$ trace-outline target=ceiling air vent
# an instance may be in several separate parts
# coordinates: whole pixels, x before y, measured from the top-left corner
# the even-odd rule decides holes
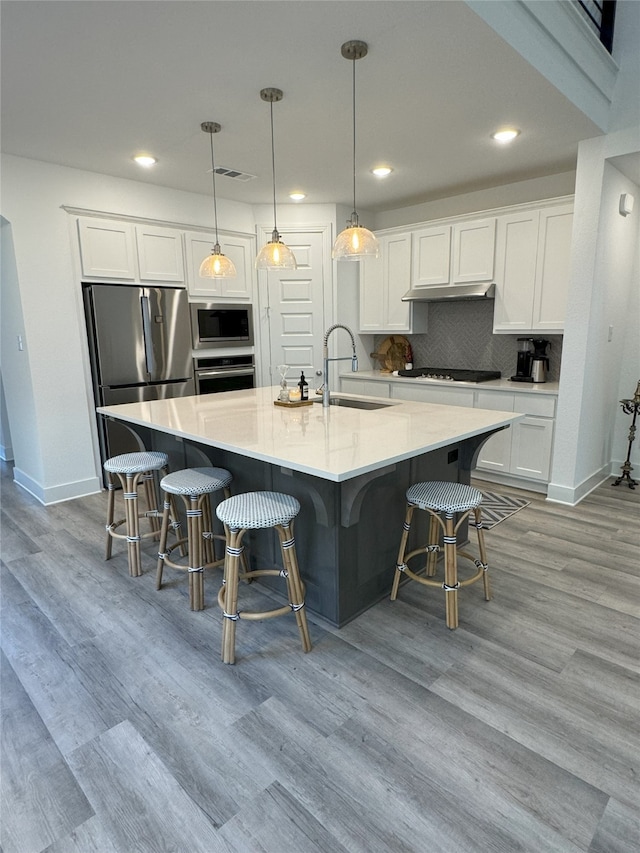
[[[214,168],[217,175],[225,176],[239,181],[246,182],[256,178],[256,176],[251,174],[242,172],[238,170],[220,166]]]

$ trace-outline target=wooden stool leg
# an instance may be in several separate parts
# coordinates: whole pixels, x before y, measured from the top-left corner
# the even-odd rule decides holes
[[[226,541],[224,579],[223,583],[224,601],[221,660],[226,664],[235,664],[235,645],[236,623],[240,617],[237,611],[239,554],[241,553],[244,530],[230,529],[225,526]]]
[[[293,524],[289,526],[275,525],[279,537],[283,561],[283,567],[285,571],[290,605],[295,614],[304,652],[308,652],[312,649],[306,615],[304,608],[304,597],[297,559],[293,529]]]
[[[489,574],[488,569],[488,562],[484,536],[484,532],[482,524],[482,519],[481,508],[477,507],[474,512],[475,514],[475,524],[477,533],[480,558],[484,568],[483,576],[484,596],[486,601],[492,600]]]
[[[428,545],[438,546],[440,527],[437,516],[430,512],[430,516]],[[438,554],[438,550],[429,550],[427,557],[425,575],[432,578],[436,573]]]
[[[192,495],[185,499],[185,503],[188,499],[187,518],[188,525],[189,581],[190,610],[202,610],[204,606],[203,532],[202,522],[203,518],[203,505],[205,496]]]
[[[445,567],[445,579],[444,583],[446,610],[446,623],[448,628],[453,629],[458,626],[458,590],[457,567],[457,540],[455,531],[453,514],[447,513],[445,519],[444,549]]]
[[[137,491],[140,473],[132,474],[126,473],[123,484],[127,530],[127,543],[130,575],[136,577],[141,575],[140,541]]]
[[[413,504],[407,504],[407,509],[398,554],[390,601],[395,601],[397,596],[399,584],[403,571],[400,567],[404,565],[404,556],[406,551],[406,547],[411,527],[412,518],[415,507]]]
[[[164,494],[164,504],[159,545],[156,578],[156,589],[160,590],[162,586],[162,582],[164,562],[164,557],[166,552],[169,524],[170,526],[170,517],[171,503],[169,499],[169,494]]]
[[[107,517],[106,528],[107,532],[105,560],[109,560],[112,555],[113,538],[110,532],[111,526],[114,522],[115,496],[116,484],[112,474],[108,471],[107,478],[108,482],[107,486],[108,492]]]
[[[158,507],[158,503],[153,472],[149,471],[142,474],[142,479],[144,484],[145,500],[147,508],[146,515],[149,521],[151,531],[159,531]]]

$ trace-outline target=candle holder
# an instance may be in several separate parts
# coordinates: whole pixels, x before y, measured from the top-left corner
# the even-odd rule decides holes
[[[632,445],[635,438],[636,428],[636,421],[640,405],[640,382],[639,380],[633,399],[624,399],[620,401],[621,406],[625,414],[632,414],[633,416],[631,425],[629,430],[627,458],[621,467],[622,473],[612,485],[617,487],[622,481],[627,481],[629,488],[634,489],[638,482],[631,477],[631,472],[634,468],[630,463],[630,458]]]

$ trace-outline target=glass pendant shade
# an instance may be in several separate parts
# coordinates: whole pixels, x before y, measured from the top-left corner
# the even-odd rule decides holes
[[[340,233],[335,241],[332,252],[332,258],[336,260],[359,260],[365,257],[379,258],[379,242],[371,231],[353,221],[347,223],[347,228]]]
[[[228,257],[221,253],[220,246],[216,243],[210,255],[204,259],[199,269],[199,276],[205,278],[233,278],[237,276],[237,272],[234,264]]]
[[[261,270],[286,269],[297,269],[297,265],[295,257],[292,251],[281,241],[279,233],[275,230],[272,234],[272,240],[268,242],[263,246],[258,255],[255,262],[255,268]]]

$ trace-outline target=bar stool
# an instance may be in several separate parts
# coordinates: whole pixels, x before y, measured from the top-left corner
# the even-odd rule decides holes
[[[224,523],[226,538],[226,557],[223,583],[218,596],[218,603],[223,612],[222,661],[229,664],[235,663],[235,640],[236,624],[239,619],[257,620],[279,616],[294,612],[305,653],[312,649],[304,606],[304,586],[300,577],[293,532],[293,522],[300,509],[299,501],[291,496],[275,492],[264,491],[246,493],[229,498],[218,505],[216,515]],[[257,612],[238,611],[238,588],[240,559],[244,549],[242,539],[247,530],[274,528],[278,533],[284,569],[262,569],[243,573],[243,577],[249,580],[261,576],[279,576],[285,578],[289,601],[287,605],[275,609]]]
[[[446,626],[454,630],[458,625],[458,590],[483,578],[485,601],[491,599],[487,560],[481,514],[482,493],[473,487],[462,484],[449,482],[423,482],[412,485],[406,492],[407,508],[390,600],[396,600],[400,578],[403,574],[424,585],[441,588],[445,591],[446,615]],[[427,511],[430,515],[429,536],[428,544],[405,554],[413,513],[416,508]],[[479,561],[470,553],[457,549],[457,532],[460,526],[473,512],[473,521],[468,522],[476,528],[480,557]],[[464,580],[458,580],[457,557],[462,557],[473,562],[477,570],[474,575]],[[443,534],[444,550],[444,583],[434,580],[437,558],[440,547],[438,543],[440,530]],[[419,576],[408,568],[407,562],[416,555],[427,553],[425,576]],[[458,521],[454,524],[454,517],[458,513]]]
[[[215,558],[214,540],[226,541],[224,535],[213,534],[210,497],[214,493],[223,489],[225,499],[230,497],[229,487],[233,476],[227,469],[208,467],[182,469],[165,476],[160,483],[160,487],[165,496],[160,537],[156,581],[156,589],[162,589],[163,566],[188,572],[190,608],[195,611],[204,609],[204,569],[224,565],[224,555],[219,559]],[[184,501],[187,519],[187,537],[179,539],[171,548],[167,548],[167,536],[172,523],[171,514],[172,509],[171,500],[172,495],[180,495]],[[187,543],[188,565],[170,560],[170,555],[173,550]]]
[[[131,577],[141,576],[140,541],[150,537],[158,538],[160,531],[160,513],[157,506],[157,499],[154,481],[154,470],[168,474],[168,457],[166,453],[155,451],[146,451],[122,454],[106,460],[103,467],[107,473],[108,489],[106,560],[111,559],[113,539],[126,539],[127,543],[129,571]],[[119,481],[123,491],[125,511],[125,518],[114,522],[115,502],[115,492]],[[144,512],[140,511],[138,500],[138,489],[141,480],[144,487],[144,492],[148,509]],[[148,518],[151,526],[151,532],[140,533],[139,524],[140,518]],[[116,533],[117,528],[125,524],[126,533]]]

